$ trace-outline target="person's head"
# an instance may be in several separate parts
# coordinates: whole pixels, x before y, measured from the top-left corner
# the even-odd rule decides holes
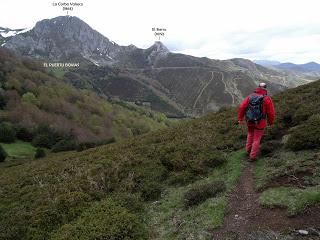
[[[259,83],[259,86],[258,87],[262,89],[267,90],[267,84],[265,83]]]

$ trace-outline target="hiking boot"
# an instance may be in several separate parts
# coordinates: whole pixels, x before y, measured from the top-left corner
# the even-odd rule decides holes
[[[249,155],[245,154],[247,155],[244,155],[242,159],[245,161],[249,161],[250,160]]]
[[[244,156],[243,155],[243,160],[248,161],[250,160],[250,153],[246,152]]]

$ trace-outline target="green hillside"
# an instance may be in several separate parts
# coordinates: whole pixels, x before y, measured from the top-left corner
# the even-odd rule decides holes
[[[164,89],[156,89],[160,86],[152,87],[149,78],[148,80],[140,70],[133,71],[133,73],[129,73],[129,71],[123,71],[121,72],[119,68],[103,67],[98,67],[94,65],[90,65],[65,72],[64,77],[65,80],[77,88],[84,89],[89,89],[103,94],[109,97],[116,98],[126,101],[138,103],[147,103],[151,109],[165,114],[169,116],[183,116],[183,112],[163,94],[159,93]],[[55,71],[56,76],[61,76],[61,73]]]
[[[0,239],[211,239],[217,228],[223,226],[230,194],[235,188],[243,170],[248,167],[242,159],[244,155],[243,148],[246,136],[244,127],[236,125],[236,109],[228,108],[201,118],[179,123],[171,127],[132,138],[115,144],[103,146],[81,152],[73,152],[63,153],[9,168],[0,167]],[[269,207],[286,209],[282,217],[287,220],[287,216],[302,216],[306,210],[320,205],[319,153],[320,143],[319,123],[320,97],[320,81],[317,82],[286,91],[274,97],[277,113],[277,120],[274,127],[267,130],[262,149],[262,158],[254,166],[254,178],[259,197],[259,207],[271,212]],[[315,227],[312,223],[320,222],[320,213],[304,221],[304,225]],[[276,230],[288,232],[287,227],[279,225]],[[263,222],[267,230],[273,230],[269,222]]]
[[[78,143],[83,143],[98,144],[104,142],[113,142],[117,140],[129,137],[167,126],[169,122],[164,115],[139,106],[121,101],[110,101],[98,95],[90,90],[80,90],[63,81],[63,80],[47,73],[46,69],[42,68],[39,63],[28,60],[23,60],[19,59],[4,49],[0,49],[0,142],[13,142],[15,138],[25,141],[32,142],[34,146],[50,148],[55,149],[55,151],[74,149]],[[13,136],[14,137],[8,138],[8,134]]]

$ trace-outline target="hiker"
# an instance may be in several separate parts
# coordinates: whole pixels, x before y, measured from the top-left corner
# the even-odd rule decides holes
[[[245,119],[247,123],[247,135],[246,150],[248,154],[251,161],[255,161],[260,147],[260,142],[265,128],[268,122],[269,126],[272,126],[274,121],[275,116],[275,112],[273,103],[271,99],[267,94],[267,85],[264,83],[260,83],[258,87],[255,91],[244,99],[240,106],[238,114],[238,123],[241,124]]]

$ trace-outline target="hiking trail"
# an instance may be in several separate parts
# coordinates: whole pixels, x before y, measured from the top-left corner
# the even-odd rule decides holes
[[[253,174],[255,167],[255,163],[246,162],[239,180],[234,190],[230,193],[228,201],[227,213],[225,217],[223,226],[213,231],[213,240],[222,240],[226,239],[243,240],[251,239],[252,235],[250,234],[261,231],[291,232],[297,229],[303,229],[304,227],[317,226],[320,224],[316,222],[317,216],[320,212],[320,206],[309,209],[301,216],[291,217],[287,217],[284,209],[277,209],[264,208],[259,205],[258,200],[260,193],[255,190],[254,178]]]

